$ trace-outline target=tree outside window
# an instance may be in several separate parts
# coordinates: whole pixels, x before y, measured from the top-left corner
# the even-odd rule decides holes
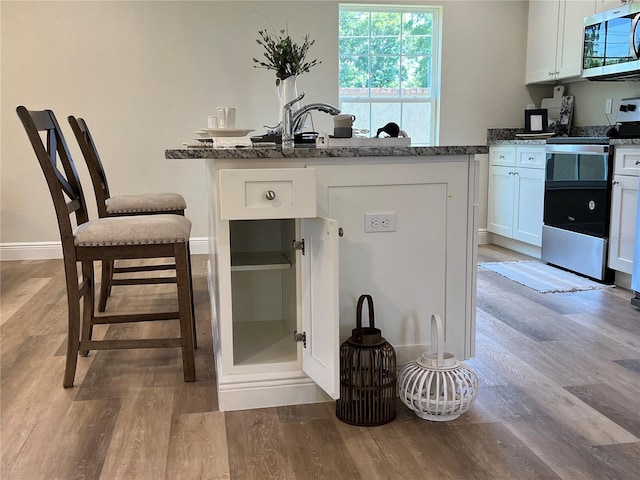
[[[413,7],[352,5],[341,4],[339,17],[339,84],[340,106],[343,111],[356,115],[355,128],[366,129],[374,132],[389,121],[397,122],[412,139],[413,144],[436,145],[439,79],[440,7]]]

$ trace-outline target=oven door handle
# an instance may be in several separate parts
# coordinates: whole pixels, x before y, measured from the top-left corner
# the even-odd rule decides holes
[[[636,43],[636,33],[640,19],[640,14],[636,14],[632,22],[632,26],[630,34],[630,48],[633,53],[636,60],[640,59],[640,42]]]

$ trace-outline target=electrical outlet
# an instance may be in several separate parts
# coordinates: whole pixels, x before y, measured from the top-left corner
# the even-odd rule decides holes
[[[396,231],[396,212],[390,213],[365,213],[364,218],[365,223],[364,230],[366,233],[383,232],[392,232]]]
[[[613,109],[613,100],[612,98],[608,98],[606,99],[605,110],[605,114],[611,114]]]

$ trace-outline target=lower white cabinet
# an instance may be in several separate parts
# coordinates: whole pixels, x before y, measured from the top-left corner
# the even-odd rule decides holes
[[[475,263],[476,167],[472,156],[446,156],[438,157],[389,157],[318,160],[314,159],[211,159],[207,160],[210,198],[210,236],[209,289],[211,297],[214,352],[220,411],[328,401],[339,396],[339,347],[355,327],[355,307],[360,294],[372,294],[375,307],[375,325],[395,348],[399,365],[418,357],[430,344],[430,315],[435,312],[445,319],[446,349],[461,359],[474,355],[475,327]],[[391,231],[370,231],[365,222],[366,215],[392,214],[396,222]]]
[[[610,222],[608,264],[611,269],[629,274],[632,274],[635,240],[638,189],[640,166],[640,148],[616,147],[614,155],[614,172],[612,188],[611,218]]]
[[[488,231],[512,239],[536,246],[541,246],[543,217],[545,170],[545,157],[544,146],[501,146],[490,148],[490,158],[488,190]]]

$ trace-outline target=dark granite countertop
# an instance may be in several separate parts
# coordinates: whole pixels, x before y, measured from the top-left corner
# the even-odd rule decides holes
[[[241,159],[264,158],[268,159],[289,158],[318,158],[349,157],[416,156],[467,155],[484,154],[488,153],[488,145],[476,145],[474,146],[414,146],[380,147],[346,147],[324,148],[299,148],[283,151],[279,148],[272,147],[214,148],[178,148],[165,150],[165,159]]]
[[[509,145],[532,144],[545,144],[546,139],[525,139],[516,137],[516,134],[524,133],[522,128],[492,128],[487,130],[487,145]],[[608,126],[577,126],[571,128],[570,136],[575,137],[605,137],[607,132],[612,127]]]

